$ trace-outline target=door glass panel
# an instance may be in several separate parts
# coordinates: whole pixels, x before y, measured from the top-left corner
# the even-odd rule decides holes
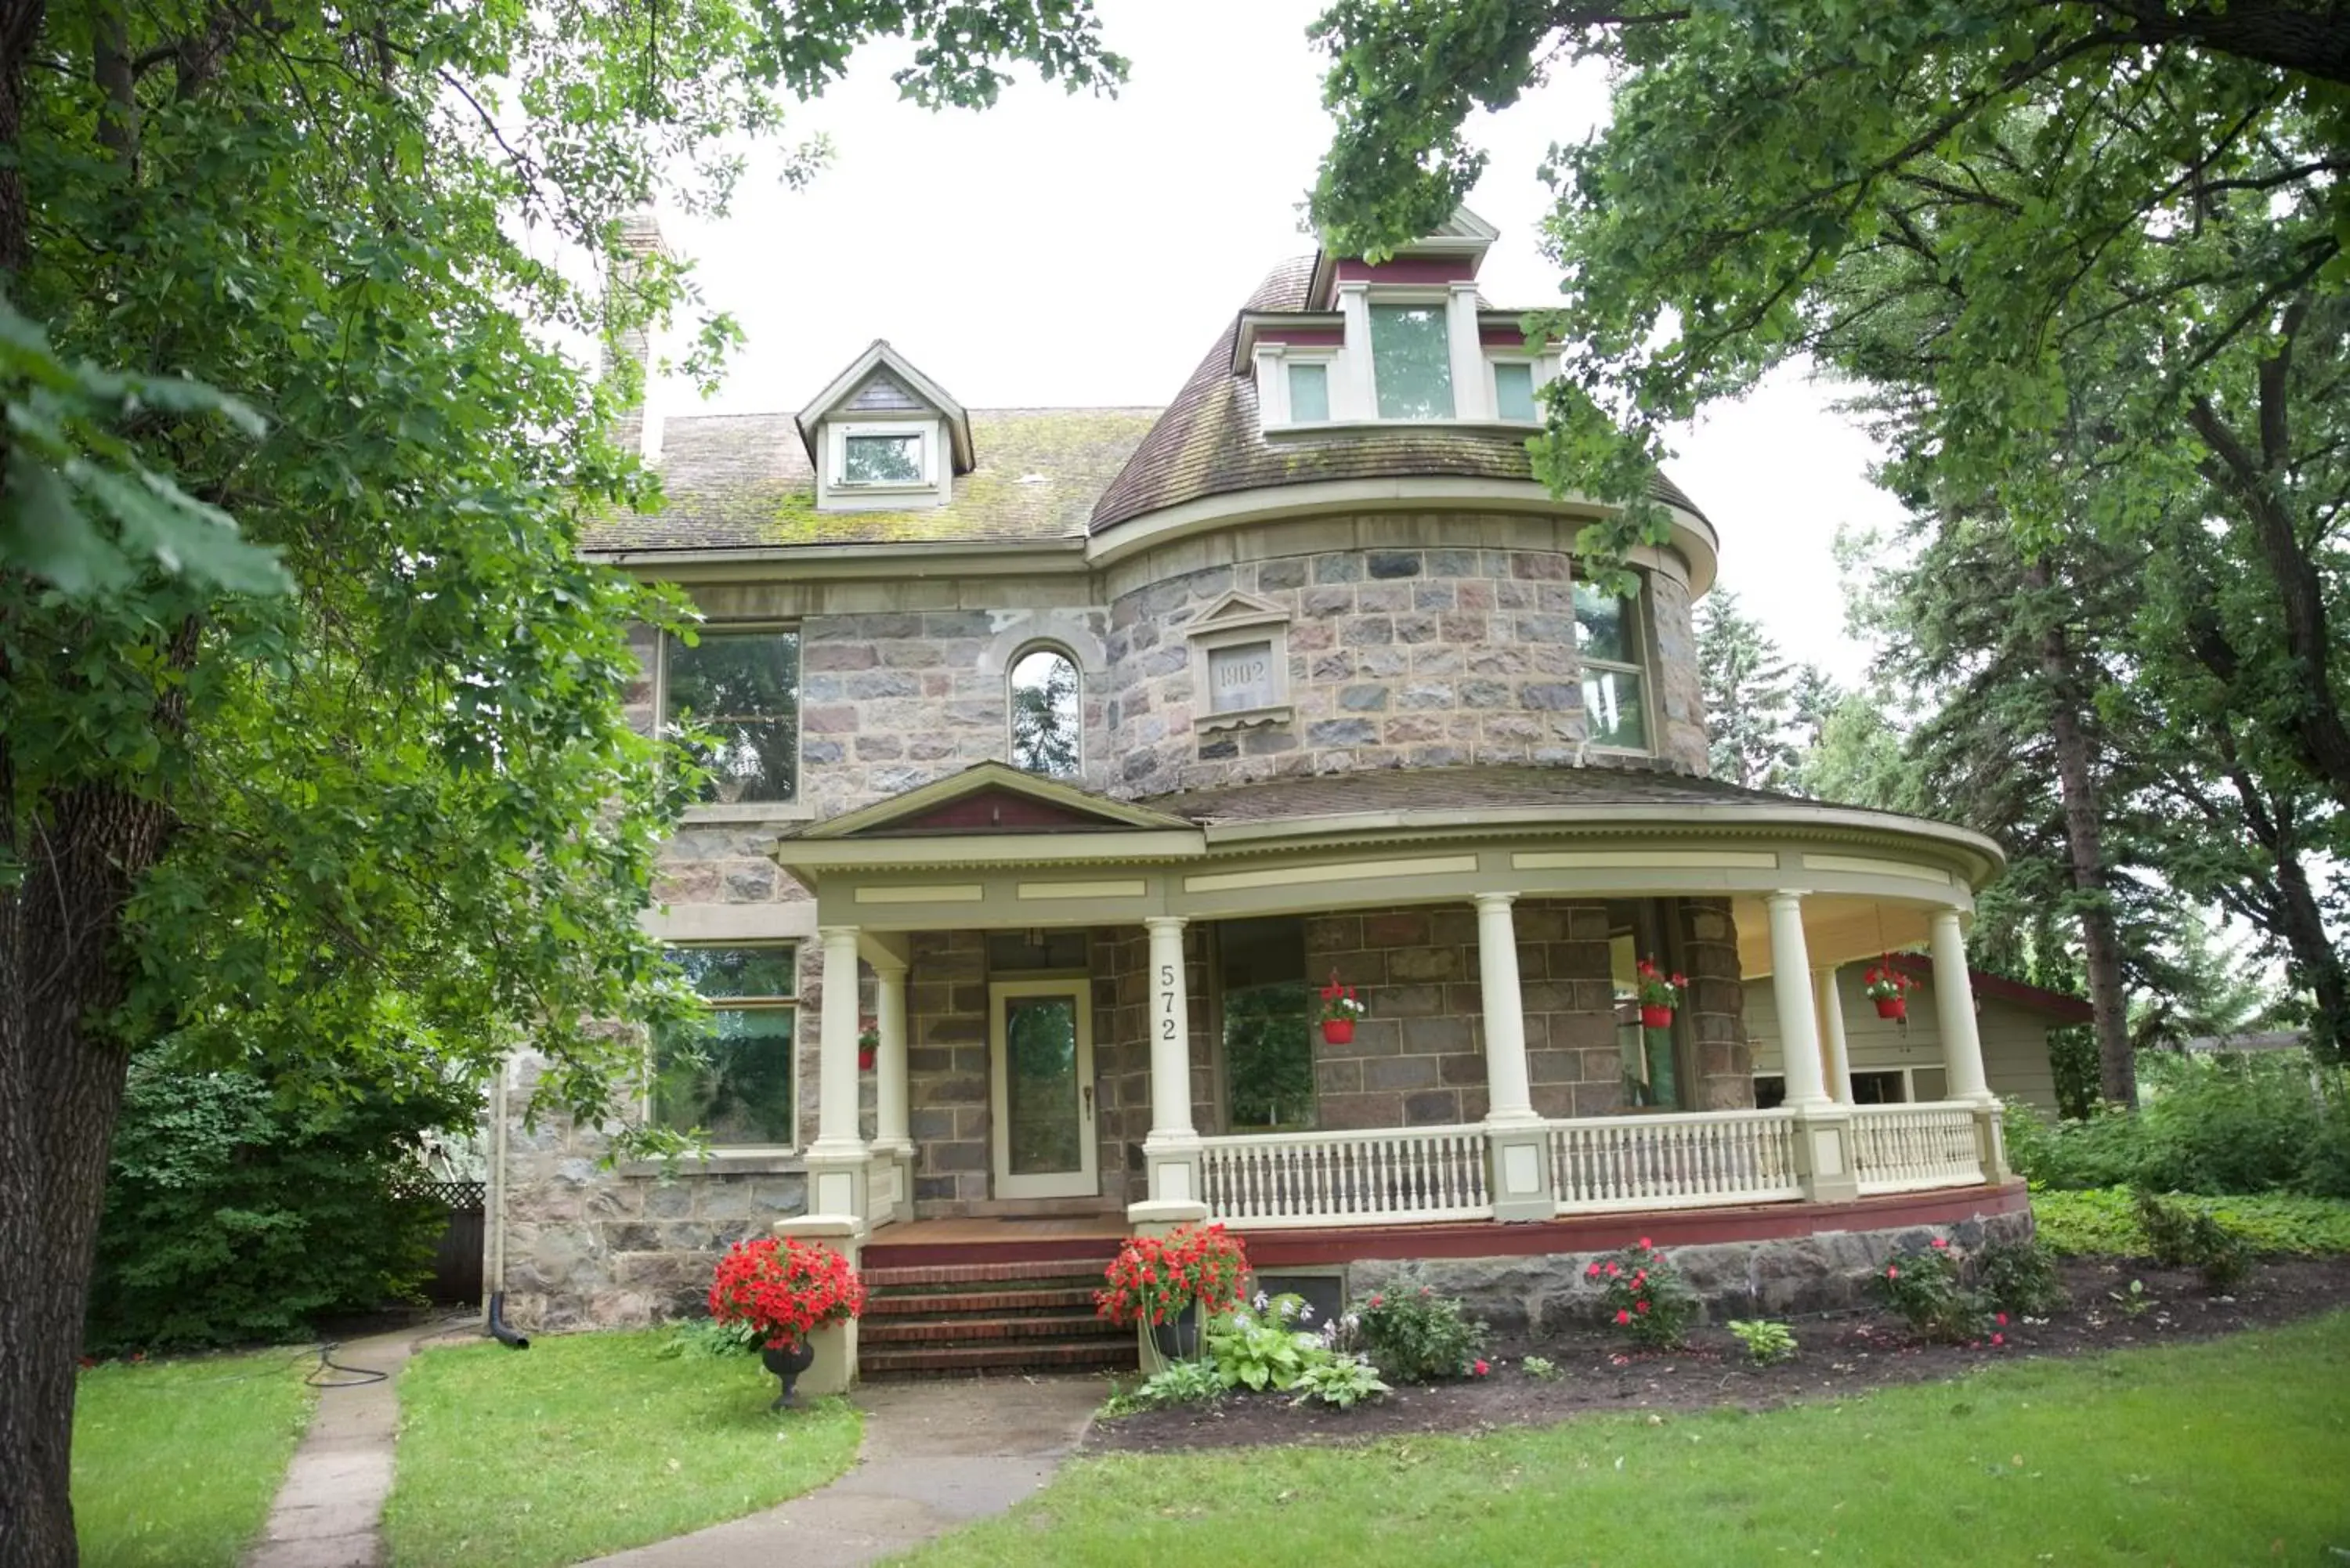
[[[1005,998],[1005,1021],[1008,1175],[1018,1176],[1071,1172],[1082,1169],[1084,1131],[1079,1097],[1076,999],[1066,995]]]

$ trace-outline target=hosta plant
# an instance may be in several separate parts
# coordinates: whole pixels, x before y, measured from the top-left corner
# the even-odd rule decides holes
[[[1297,1379],[1295,1404],[1303,1405],[1312,1398],[1346,1410],[1365,1399],[1392,1392],[1367,1358],[1359,1355],[1347,1355],[1308,1366]]]
[[[1790,1329],[1783,1324],[1768,1320],[1733,1320],[1727,1324],[1729,1330],[1743,1345],[1751,1361],[1757,1366],[1769,1366],[1793,1358],[1799,1347]]]
[[[1312,1311],[1299,1296],[1285,1293],[1276,1297],[1258,1296],[1253,1311],[1244,1306],[1209,1321],[1202,1335],[1206,1358],[1227,1387],[1286,1390],[1295,1387],[1309,1369],[1332,1364],[1338,1356],[1321,1334],[1305,1328]]]

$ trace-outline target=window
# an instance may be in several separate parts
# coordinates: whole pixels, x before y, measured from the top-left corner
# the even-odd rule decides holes
[[[1534,421],[1538,419],[1533,387],[1533,365],[1523,361],[1496,361],[1493,365],[1497,415],[1504,421]]]
[[[795,630],[702,628],[694,645],[671,637],[664,649],[663,711],[665,726],[697,725],[704,733],[695,757],[712,774],[702,798],[721,804],[789,802],[796,797],[798,736],[799,647]]]
[[[651,1114],[656,1125],[682,1131],[702,1128],[713,1147],[791,1147],[795,1142],[793,1087],[795,978],[795,951],[790,945],[681,948],[667,955],[682,968],[696,992],[712,1004],[702,1021],[658,1029],[653,1041]]]
[[[923,436],[918,432],[898,433],[851,434],[845,437],[840,484],[845,486],[917,485],[926,483],[923,460]]]
[[[1327,364],[1318,361],[1291,362],[1286,368],[1289,419],[1293,422],[1315,422],[1329,421]]]
[[[1217,993],[1219,997],[1228,1126],[1232,1131],[1292,1131],[1311,1129],[1315,1124],[1315,1078],[1311,992],[1306,980],[1303,919],[1295,917],[1220,921],[1215,928]]]
[[[1036,648],[1019,656],[1012,666],[1010,684],[1011,761],[1014,766],[1047,777],[1074,780],[1081,772],[1082,707],[1078,670],[1073,659],[1058,648]]]
[[[1783,1075],[1757,1075],[1753,1080],[1754,1108],[1761,1110],[1778,1109],[1785,1103],[1785,1081]]]
[[[1369,306],[1373,368],[1378,418],[1403,420],[1448,420],[1454,417],[1454,400],[1451,379],[1451,337],[1447,308],[1442,305],[1373,305]]]
[[[1576,641],[1582,662],[1582,685],[1588,741],[1602,747],[1637,751],[1648,750],[1644,687],[1644,669],[1638,595],[1623,598],[1578,582],[1574,588]]]
[[[1610,969],[1618,1046],[1623,1068],[1625,1106],[1662,1110],[1681,1109],[1678,1013],[1673,1025],[1650,1030],[1642,1024],[1636,967],[1642,957],[1651,958],[1669,974],[1674,964],[1660,940],[1662,922],[1657,902],[1645,900],[1611,902],[1608,906],[1610,928]]]
[[[1906,1103],[1905,1074],[1899,1070],[1855,1072],[1850,1075],[1854,1105],[1886,1105]]]

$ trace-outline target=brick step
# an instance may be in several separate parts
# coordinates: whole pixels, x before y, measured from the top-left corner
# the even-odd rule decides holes
[[[1091,1314],[1025,1314],[1010,1316],[903,1320],[867,1320],[860,1329],[860,1345],[911,1342],[948,1345],[988,1341],[1019,1339],[1066,1341],[1133,1333]]]
[[[885,1291],[1045,1280],[1075,1282],[1082,1280],[1089,1288],[1099,1283],[1114,1254],[1106,1254],[1097,1260],[1058,1259],[1035,1262],[1003,1262],[953,1264],[921,1264],[899,1267],[868,1267],[861,1272],[868,1291]]]
[[[977,1292],[946,1288],[934,1291],[910,1291],[900,1288],[869,1293],[864,1309],[865,1316],[942,1315],[960,1314],[1003,1314],[1012,1313],[1091,1310],[1095,1304],[1092,1286],[1062,1288],[1053,1282],[1036,1287]]]
[[[1137,1366],[1138,1351],[1131,1336],[1075,1343],[1049,1344],[1014,1341],[978,1346],[860,1348],[858,1372],[862,1378],[939,1376],[983,1371],[1023,1371],[1123,1369]]]

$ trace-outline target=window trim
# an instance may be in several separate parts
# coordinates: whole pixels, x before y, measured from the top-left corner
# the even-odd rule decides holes
[[[1193,726],[1196,734],[1288,722],[1295,716],[1287,638],[1290,618],[1286,609],[1251,595],[1232,594],[1211,607],[1210,615],[1188,628],[1194,698]],[[1259,641],[1266,641],[1275,701],[1254,708],[1211,711],[1211,654],[1216,650]]]
[[[1648,605],[1652,596],[1648,572],[1636,569],[1639,587],[1631,602],[1635,611],[1626,618],[1638,658],[1638,662],[1587,657],[1582,645],[1579,609],[1569,609],[1575,624],[1578,691],[1586,669],[1635,675],[1639,680],[1642,731],[1648,743],[1636,747],[1588,739],[1590,720],[1587,706],[1586,710],[1586,738],[1583,744],[1586,752],[1605,756],[1649,757],[1659,754],[1655,678],[1654,641],[1649,632]],[[1591,586],[1580,580],[1570,580],[1570,593]]]
[[[1039,637],[1022,643],[1005,662],[1003,671],[1005,700],[1005,757],[1010,765],[1038,777],[1083,785],[1087,764],[1086,674],[1084,661],[1065,643],[1050,637]],[[1076,751],[1075,772],[1066,775],[1039,773],[1025,768],[1014,759],[1017,738],[1013,725],[1015,678],[1021,663],[1038,652],[1049,652],[1066,661],[1076,680]]]
[[[803,715],[795,717],[794,741],[794,795],[788,800],[753,802],[702,802],[684,807],[681,819],[683,824],[779,822],[812,820],[816,812],[806,798],[806,727]],[[806,638],[802,621],[764,619],[704,620],[699,629],[702,636],[794,633],[802,689],[800,708],[805,709]],[[663,631],[656,636],[653,678],[653,734],[659,738],[668,724],[671,681],[671,651],[675,634]],[[687,945],[723,945],[706,942]]]
[[[703,1158],[691,1163],[713,1173],[727,1173],[728,1162],[771,1161],[797,1158],[803,1150],[799,1134],[804,1113],[800,1029],[801,966],[806,940],[795,937],[736,939],[714,938],[662,941],[664,954],[688,950],[787,950],[792,955],[790,996],[702,999],[713,1013],[722,1011],[785,1012],[792,1017],[786,1045],[792,1140],[785,1143],[710,1145]],[[639,1110],[647,1126],[655,1126],[653,1042],[649,1036],[645,1042],[646,1080]],[[691,1166],[679,1161],[679,1168],[691,1173]]]
[[[1495,423],[1531,429],[1543,428],[1541,392],[1548,379],[1543,375],[1544,356],[1535,352],[1513,352],[1488,348],[1483,349],[1483,364],[1490,401]],[[1535,417],[1531,421],[1518,420],[1502,413],[1498,384],[1498,369],[1504,364],[1525,366],[1528,369],[1529,393],[1535,410]]]

